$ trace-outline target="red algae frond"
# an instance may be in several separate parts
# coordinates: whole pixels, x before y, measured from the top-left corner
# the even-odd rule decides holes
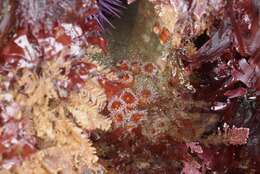
[[[244,128],[242,127],[238,128],[235,126],[231,127],[226,123],[224,123],[223,128],[223,134],[220,130],[219,128],[218,132],[219,136],[222,136],[224,141],[226,141],[227,144],[236,145],[241,145],[246,144],[249,136],[249,128]]]
[[[119,92],[123,89],[124,89],[125,86],[122,84],[118,82],[120,81],[111,81],[106,78],[101,77],[100,79],[99,77],[99,82],[101,86],[105,89],[105,92],[109,100],[110,99],[114,96],[117,95],[118,95]]]

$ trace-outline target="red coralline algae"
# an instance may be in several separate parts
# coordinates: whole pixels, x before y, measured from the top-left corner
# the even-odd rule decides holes
[[[94,64],[89,62],[85,62],[80,60],[75,60],[77,61],[72,62],[72,66],[67,76],[68,76],[69,81],[68,84],[68,89],[79,88],[84,85],[85,82],[91,73],[95,72],[97,69],[97,65]]]
[[[200,170],[201,166],[198,162],[194,161],[192,162],[184,162],[184,167],[181,172],[181,174],[201,174]]]
[[[172,0],[167,1],[153,0],[149,0],[156,4],[155,10],[159,17],[163,16],[162,21],[167,22],[171,15],[162,15],[165,11],[170,9],[174,11],[172,19],[174,26],[170,32],[175,36],[180,33],[180,47],[175,48],[176,57],[182,58],[187,74],[190,78],[193,86],[196,90],[192,98],[200,102],[205,101],[215,105],[210,109],[205,107],[206,112],[216,113],[219,117],[218,124],[226,123],[235,127],[229,127],[222,135],[219,139],[220,143],[205,147],[203,141],[210,135],[212,131],[217,132],[217,126],[210,128],[210,131],[205,133],[198,145],[200,145],[202,150],[199,156],[204,156],[197,161],[199,165],[192,165],[192,160],[186,160],[183,168],[189,173],[206,173],[210,170],[217,173],[256,173],[260,171],[259,145],[259,96],[260,92],[259,59],[260,52],[259,39],[259,18],[260,5],[257,0],[239,1],[232,0],[228,1],[219,0],[215,1],[206,0],[201,1],[195,0],[186,1]],[[155,23],[153,30],[159,37],[162,30],[159,23]],[[173,88],[179,83],[174,77],[168,82]],[[181,131],[189,128],[192,134],[192,123],[183,125],[185,127]],[[190,44],[194,49],[190,50]],[[197,145],[192,143],[193,147]],[[222,141],[226,141],[223,145]]]
[[[22,0],[17,3],[17,13],[16,11],[17,28],[13,36],[9,36],[10,40],[0,47],[1,53],[1,63],[14,66],[22,67],[26,66],[29,67],[36,66],[40,59],[50,59],[62,52],[71,57],[77,57],[82,55],[82,48],[86,47],[89,45],[98,45],[103,51],[107,51],[107,41],[100,35],[101,27],[98,23],[98,19],[92,16],[98,15],[99,8],[96,2],[92,1],[80,1],[76,3],[76,1],[59,1],[55,2],[49,1],[43,2]],[[39,7],[37,8],[31,8],[33,7]]]
[[[84,31],[90,31],[90,29],[97,29],[100,31],[105,28],[105,23],[110,23],[108,19],[112,16],[120,17],[121,11],[123,6],[121,1],[117,0],[108,1],[106,0],[97,0],[99,1],[86,0],[72,1],[68,0],[62,1],[64,0],[52,1],[45,1],[43,2],[22,0],[18,2],[18,14],[21,19],[20,25],[28,27],[32,27],[32,24],[37,24],[33,30],[37,32],[41,30],[38,26],[46,21],[46,23],[43,28],[45,32],[49,32],[49,30],[54,26],[56,22],[65,21],[71,21],[75,20],[79,24],[80,24]]]
[[[199,153],[199,154],[203,153],[203,150],[199,143],[200,142],[188,142],[190,143],[186,143],[186,145],[189,149],[190,147],[191,153]]]
[[[32,121],[26,118],[22,119],[19,119],[13,118],[15,113],[13,112],[18,112],[13,107],[9,109],[11,111],[8,111],[8,107],[4,107],[4,105],[1,105],[0,110],[1,128],[2,130],[0,136],[0,152],[2,156],[1,165],[6,167],[4,168],[10,168],[14,164],[20,164],[23,160],[29,156],[37,150],[36,145],[36,138],[33,134],[30,129],[30,125],[32,124]]]
[[[258,89],[259,73],[258,71],[259,67],[257,59],[258,55],[258,48],[256,40],[256,36],[258,32],[257,25],[258,16],[256,11],[260,10],[259,9],[259,4],[257,4],[253,1],[235,3],[233,0],[226,4],[226,9],[229,9],[230,11],[226,10],[225,13],[226,20],[221,24],[219,28],[203,46],[199,49],[195,55],[191,56],[190,62],[191,62],[190,66],[194,68],[200,68],[202,63],[216,63],[215,68],[215,75],[226,79],[233,78],[224,85],[227,87],[234,86],[235,83],[241,82],[254,91]],[[248,33],[248,35],[241,34],[243,33]],[[226,72],[223,75],[223,71]]]
[[[247,92],[247,89],[245,88],[240,87],[240,88],[235,89],[226,91],[223,95],[229,98],[230,99],[238,97],[245,96]]]
[[[228,124],[224,123],[223,128],[223,135],[219,129],[219,134],[223,136],[223,137],[227,142],[228,143],[234,145],[241,145],[246,144],[248,139],[249,133],[249,128],[238,128],[234,126],[230,128],[230,126]]]
[[[118,95],[118,94],[122,89],[123,87],[124,89],[124,85],[121,83],[115,80],[110,80],[105,77],[100,77],[98,81],[99,81],[99,84],[103,87],[108,98],[109,99],[111,99],[114,95]]]
[[[108,44],[106,40],[102,37],[92,36],[88,36],[90,37],[87,37],[88,44],[89,42],[90,44],[99,46],[104,52],[107,52],[107,48]]]
[[[253,0],[245,1],[236,1],[233,0],[225,2],[220,10],[216,11],[219,15],[213,18],[213,26],[206,31],[207,39],[197,50],[193,55],[186,55],[180,51],[180,56],[183,60],[192,77],[197,76],[198,80],[193,80],[192,84],[197,89],[193,99],[207,101],[213,103],[212,111],[220,115],[220,123],[226,125],[221,132],[220,140],[221,138],[225,145],[211,145],[207,150],[203,149],[205,156],[210,156],[211,160],[208,160],[211,170],[221,173],[254,173],[260,171],[258,167],[260,163],[258,150],[259,144],[259,113],[259,78],[259,30],[259,13],[260,7],[258,2]],[[246,163],[247,168],[238,167]],[[230,127],[226,124],[233,125],[235,127]]]

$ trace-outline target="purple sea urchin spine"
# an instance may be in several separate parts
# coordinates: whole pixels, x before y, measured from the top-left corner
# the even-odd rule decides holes
[[[121,10],[119,9],[124,7],[121,1],[122,0],[98,0],[98,4],[101,11],[104,12],[109,13],[107,14],[116,15],[114,16],[120,17]]]
[[[99,7],[99,12],[96,17],[96,18],[101,26],[102,27],[106,24],[108,23],[109,25],[113,27],[113,26],[109,20],[110,16],[113,16],[120,17],[122,8],[124,8],[124,6],[122,2],[122,0],[97,0],[97,3]]]

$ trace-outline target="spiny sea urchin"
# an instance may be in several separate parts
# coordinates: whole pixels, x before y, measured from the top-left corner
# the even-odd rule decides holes
[[[122,0],[97,0],[97,3],[99,7],[99,11],[96,16],[96,18],[98,22],[101,26],[102,27],[107,24],[108,24],[113,27],[113,26],[109,19],[112,16],[120,17],[121,15],[121,11],[125,6],[123,4]]]

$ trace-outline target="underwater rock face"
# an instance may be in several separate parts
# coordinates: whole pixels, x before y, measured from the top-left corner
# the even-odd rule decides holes
[[[152,0],[148,0],[153,3],[156,12],[160,20],[160,25],[167,28],[170,33],[171,33],[172,37],[172,43],[173,47],[178,48],[185,46],[185,42],[186,42],[190,39],[195,37],[201,34],[206,30],[208,30],[211,26],[216,14],[220,16],[217,16],[220,18],[222,14],[218,12],[224,8],[225,2],[222,0],[218,0],[214,1],[210,0],[190,0],[192,1],[184,0],[172,0],[164,1]]]
[[[41,0],[5,0],[0,2],[0,157],[0,173],[53,174],[67,173],[72,174],[98,173],[119,174],[163,173],[167,174],[178,173],[188,174],[221,173],[259,173],[259,168],[259,95],[258,48],[257,35],[258,37],[259,4],[253,0],[249,1],[197,0],[138,0],[134,1],[112,0]],[[247,31],[250,35],[242,35]]]

